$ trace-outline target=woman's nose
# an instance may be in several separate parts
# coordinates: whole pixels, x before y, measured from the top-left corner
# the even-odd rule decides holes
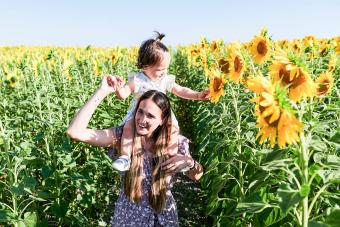
[[[146,121],[146,116],[144,115],[143,114],[140,118],[141,123],[145,123]]]

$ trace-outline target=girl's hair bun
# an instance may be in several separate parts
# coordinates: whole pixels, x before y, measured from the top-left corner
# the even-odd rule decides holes
[[[156,35],[155,41],[156,40],[157,41],[161,41],[165,36],[165,34],[163,33],[161,33],[157,31],[155,31]]]

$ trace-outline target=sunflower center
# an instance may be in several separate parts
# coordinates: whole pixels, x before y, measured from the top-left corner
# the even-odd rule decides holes
[[[222,79],[218,77],[215,77],[213,81],[213,88],[214,92],[215,92],[219,91],[222,83]]]
[[[300,46],[299,45],[295,43],[293,46],[293,49],[298,52],[300,51]]]
[[[324,57],[324,55],[325,57],[328,51],[328,49],[329,48],[325,47],[320,51],[320,55]]]
[[[220,59],[218,63],[220,67],[220,69],[223,73],[228,74],[230,72],[229,67],[229,61],[222,59]]]
[[[328,91],[330,86],[329,85],[329,81],[325,80],[327,81],[324,81],[320,83],[319,84],[318,88],[317,89],[318,94],[321,95],[326,94]]]
[[[280,117],[276,120],[274,122],[270,123],[270,118],[273,116],[271,115],[268,116],[263,119],[267,122],[266,123],[271,127],[275,127],[275,129],[278,125],[280,118]],[[261,114],[262,116],[262,114],[266,109],[268,107],[264,107],[260,105],[259,104],[259,109]]]
[[[299,76],[294,78],[291,83],[290,89],[291,88],[293,89],[299,86],[307,81],[305,74],[299,70]]]
[[[263,41],[262,41],[258,43],[257,48],[258,53],[263,56],[266,55],[266,54],[268,51],[266,43]]]
[[[117,59],[118,58],[114,55],[113,54],[111,59],[113,63],[115,63]]]
[[[214,41],[211,45],[211,51],[214,52],[217,48],[217,43],[215,42]]]
[[[287,70],[286,69],[284,64],[280,69],[279,72],[279,77],[284,85],[286,85],[290,83],[290,72]]]
[[[196,49],[192,49],[191,52],[191,54],[195,56],[198,55],[199,51]]]
[[[242,68],[242,64],[241,59],[239,56],[236,56],[234,60],[234,66],[235,72],[240,72]]]

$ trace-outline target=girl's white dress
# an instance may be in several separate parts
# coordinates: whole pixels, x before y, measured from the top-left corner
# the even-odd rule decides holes
[[[127,112],[126,116],[125,116],[121,125],[125,124],[126,122],[132,118],[139,98],[141,97],[144,92],[151,90],[156,90],[161,92],[165,94],[167,94],[167,92],[171,92],[173,87],[175,84],[175,76],[173,75],[166,75],[160,79],[156,81],[153,81],[142,72],[137,72],[139,73],[132,73],[128,75],[128,80],[129,82],[133,82],[135,86],[134,95]],[[172,124],[174,124],[178,127],[178,122],[173,113],[172,114]]]

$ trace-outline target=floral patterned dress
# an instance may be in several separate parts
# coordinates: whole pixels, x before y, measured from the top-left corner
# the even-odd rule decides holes
[[[151,187],[152,177],[151,160],[149,160],[148,156],[144,154],[144,172],[145,176],[142,182],[142,195],[141,202],[138,204],[132,201],[125,195],[123,186],[124,184],[124,179],[122,174],[122,185],[119,196],[115,204],[114,214],[111,221],[111,227],[119,226],[120,227],[125,226],[142,227],[165,226],[170,227],[175,226],[179,226],[178,221],[177,208],[176,203],[170,190],[171,188],[171,184],[167,192],[167,199],[165,208],[159,213],[154,210],[149,203],[149,196]],[[186,156],[189,152],[188,139],[184,137],[180,137],[179,146],[178,152]],[[123,127],[115,128],[116,132],[116,135],[121,136]],[[115,151],[111,149],[108,154],[112,157]]]

